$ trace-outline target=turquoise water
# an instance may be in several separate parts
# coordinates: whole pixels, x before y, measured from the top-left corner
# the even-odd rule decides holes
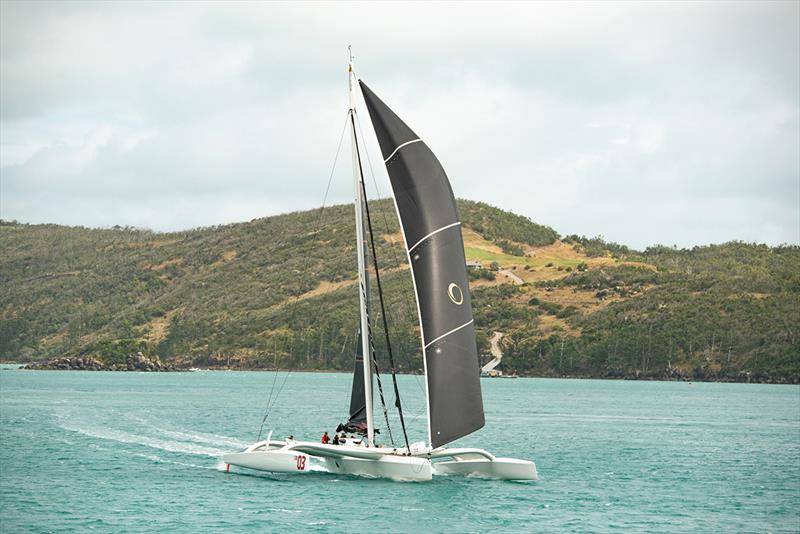
[[[800,390],[797,386],[539,379],[482,380],[488,426],[457,444],[483,447],[499,455],[536,460],[540,475],[538,482],[505,482],[441,476],[428,483],[401,483],[317,473],[302,475],[264,475],[226,474],[217,461],[220,454],[241,448],[255,440],[274,377],[272,373],[224,372],[168,373],[163,374],[24,371],[0,369],[0,532],[110,531],[191,532],[227,529],[235,531],[393,531],[472,532],[488,530],[554,532],[800,532]],[[296,374],[289,375],[264,428],[273,428],[277,437],[289,434],[316,439],[324,429],[332,430],[346,409],[350,377],[345,374]],[[414,439],[424,436],[422,385],[419,377],[400,376]],[[285,374],[279,376],[274,390],[282,385]]]

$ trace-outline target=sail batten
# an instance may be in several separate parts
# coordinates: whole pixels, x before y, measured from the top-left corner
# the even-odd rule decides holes
[[[438,229],[432,232],[424,237],[418,241],[408,249],[409,254],[411,252],[418,246],[428,238],[437,233],[457,226],[460,226],[461,222],[456,222]]]
[[[475,321],[471,319],[471,320],[458,327],[457,327],[450,331],[446,333],[427,343],[426,343],[425,347],[426,349],[430,346],[437,342],[454,333],[468,326]]]
[[[398,146],[389,156],[384,159],[384,163],[387,163],[399,150],[408,145],[414,143],[423,141],[420,138],[409,141],[408,141]]]
[[[437,158],[425,143],[360,80],[360,85],[387,168],[409,258],[418,307],[427,383],[430,442],[434,448],[469,434],[485,425],[480,387],[477,351],[461,231],[455,199],[447,176]]]

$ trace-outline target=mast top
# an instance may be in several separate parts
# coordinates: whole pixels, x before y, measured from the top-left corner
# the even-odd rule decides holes
[[[349,85],[349,104],[350,110],[354,110],[355,108],[356,99],[355,95],[356,91],[356,76],[354,70],[354,57],[351,49],[351,45],[348,45],[349,61],[348,67]]]

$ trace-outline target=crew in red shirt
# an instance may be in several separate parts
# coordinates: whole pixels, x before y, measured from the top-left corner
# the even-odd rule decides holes
[[[324,444],[328,444],[330,443],[330,439],[327,431],[325,431],[321,439],[321,443]]]

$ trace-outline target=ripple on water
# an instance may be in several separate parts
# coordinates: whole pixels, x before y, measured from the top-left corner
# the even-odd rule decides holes
[[[798,531],[800,502],[800,423],[797,416],[799,387],[776,386],[652,383],[519,379],[510,396],[503,382],[483,382],[487,416],[487,427],[458,445],[484,447],[499,455],[535,459],[542,479],[537,482],[507,482],[457,477],[437,477],[429,483],[406,484],[321,473],[301,476],[252,473],[226,473],[220,455],[243,448],[256,437],[264,408],[252,399],[265,399],[266,377],[263,373],[194,373],[179,377],[145,375],[17,372],[3,372],[0,394],[0,523],[3,531],[88,531],[187,532],[228,530],[237,532],[382,530],[395,532],[500,530],[561,532],[570,530],[599,532]],[[349,393],[349,375],[293,374],[267,423],[279,435],[318,436],[341,420]],[[410,395],[418,389],[414,377],[399,377],[409,412],[424,412],[424,399]],[[425,435],[424,419],[409,422],[412,436]]]

